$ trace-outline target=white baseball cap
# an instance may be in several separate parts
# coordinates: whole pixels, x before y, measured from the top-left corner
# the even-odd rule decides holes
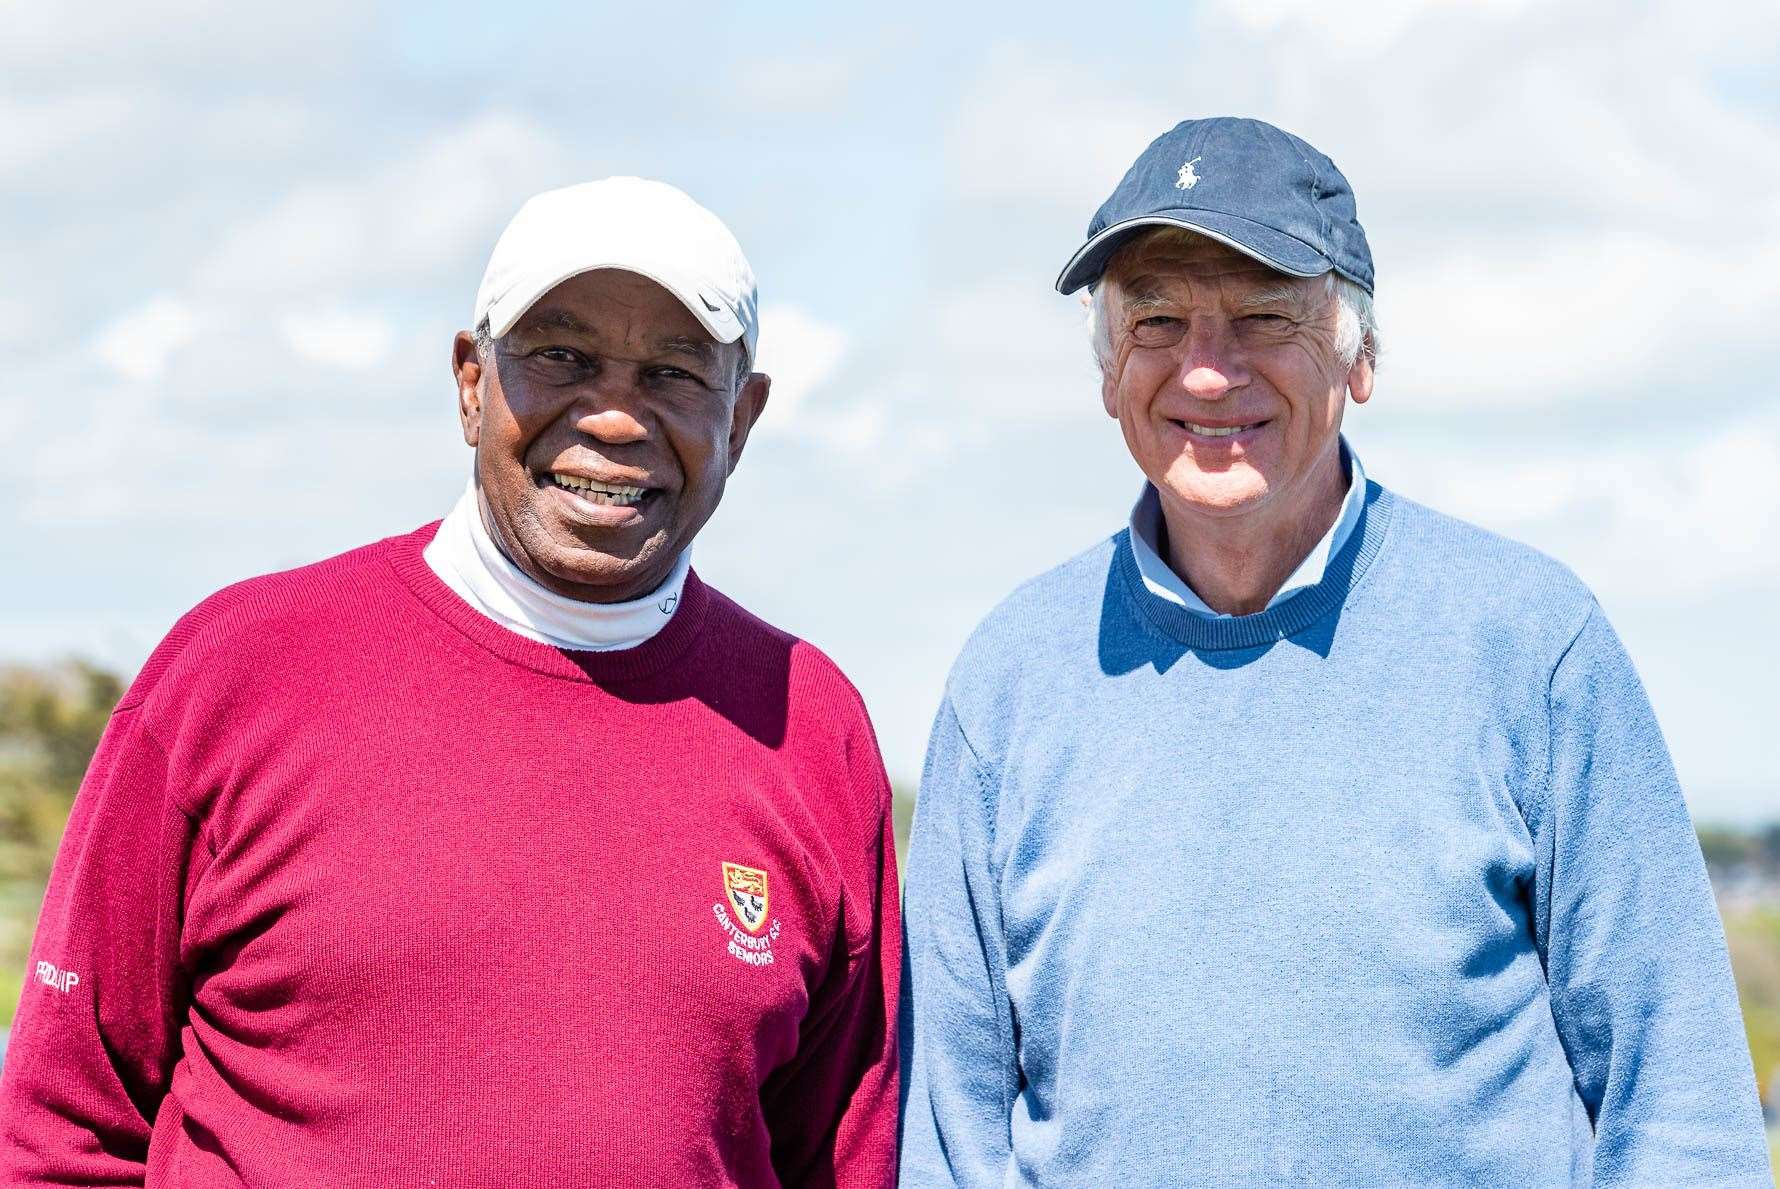
[[[754,274],[736,239],[723,222],[676,187],[658,181],[619,176],[543,192],[526,201],[496,242],[478,292],[472,326],[487,320],[491,336],[502,337],[539,298],[566,279],[607,267],[632,272],[657,282],[679,299],[718,343],[743,341],[751,359],[757,342],[757,294]]]

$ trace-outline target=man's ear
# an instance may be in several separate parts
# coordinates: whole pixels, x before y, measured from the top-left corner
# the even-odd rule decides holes
[[[1372,396],[1375,374],[1374,366],[1364,348],[1348,372],[1347,379],[1347,388],[1355,404],[1363,404]]]
[[[474,337],[468,331],[460,331],[454,337],[452,351],[452,368],[458,391],[458,409],[463,436],[467,445],[474,447],[478,446],[482,414],[480,386],[483,376],[484,363]]]
[[[1114,283],[1104,275],[1093,288],[1082,291],[1081,302],[1091,319],[1097,313],[1109,319],[1117,298],[1117,289],[1101,291],[1105,287]],[[1101,391],[1103,407],[1108,416],[1116,420],[1118,416],[1117,387],[1116,379],[1108,365],[1108,361],[1100,358],[1098,348],[1095,352],[1097,357],[1096,362],[1101,373]],[[1095,327],[1096,338],[1109,344],[1112,340],[1112,328],[1109,324]],[[1095,297],[1101,298],[1096,312]]]
[[[771,377],[764,373],[752,372],[745,380],[735,400],[728,441],[728,473],[732,474],[739,461],[751,430],[766,406],[771,388]]]

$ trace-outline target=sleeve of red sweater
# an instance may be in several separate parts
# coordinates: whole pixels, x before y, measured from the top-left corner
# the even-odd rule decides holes
[[[179,964],[180,905],[202,849],[194,823],[169,793],[166,754],[145,728],[138,704],[116,710],[77,796],[46,894],[0,1086],[0,1184],[118,1186],[143,1184],[150,1135],[176,1059],[185,992]]]
[[[875,822],[861,867],[860,894],[843,900],[848,951],[845,962],[838,962],[803,1025],[797,1055],[791,1065],[777,1072],[762,1097],[772,1138],[773,1162],[782,1182],[789,1186],[888,1189],[896,1184],[896,1138],[899,1103],[898,1002],[901,962],[899,893],[889,784],[875,742],[852,748],[849,760],[858,784],[874,794],[860,799],[876,805]]]

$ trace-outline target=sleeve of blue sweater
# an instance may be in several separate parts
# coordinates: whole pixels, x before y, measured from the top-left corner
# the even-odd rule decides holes
[[[1018,1083],[1010,1003],[1005,987],[1005,955],[998,893],[991,874],[992,804],[986,778],[948,700],[942,704],[932,732],[909,848],[904,914],[905,968],[902,1013],[904,1091],[901,1180],[905,1185],[1001,1186],[1010,1152],[1010,1113]]]
[[[1660,730],[1629,658],[1598,607],[1594,608],[1553,672],[1549,689],[1549,770],[1536,828],[1539,855],[1533,901],[1536,937],[1546,961],[1554,1019],[1595,1129],[1594,1177],[1596,1185],[1768,1184],[1768,1164],[1752,1070],[1724,938],[1699,848]]]

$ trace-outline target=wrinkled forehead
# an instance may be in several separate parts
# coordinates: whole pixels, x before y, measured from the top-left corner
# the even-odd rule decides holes
[[[1128,298],[1159,296],[1170,291],[1214,289],[1227,293],[1243,294],[1265,292],[1281,296],[1298,295],[1308,300],[1323,291],[1323,279],[1296,277],[1276,270],[1215,240],[1178,228],[1160,228],[1134,238],[1110,259],[1102,279],[1118,293]]]

